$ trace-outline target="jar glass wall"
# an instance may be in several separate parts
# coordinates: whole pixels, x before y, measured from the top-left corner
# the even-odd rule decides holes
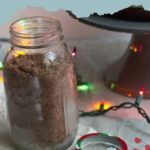
[[[71,145],[75,137],[78,124],[78,114],[76,98],[77,98],[76,89],[76,78],[73,61],[71,55],[68,50],[66,44],[64,44],[60,23],[57,21],[50,18],[42,17],[34,17],[22,19],[12,24],[10,29],[11,37],[10,41],[12,45],[5,59],[4,70],[4,81],[7,100],[8,115],[10,123],[10,130],[13,138],[17,145],[28,150],[60,150],[65,149]]]

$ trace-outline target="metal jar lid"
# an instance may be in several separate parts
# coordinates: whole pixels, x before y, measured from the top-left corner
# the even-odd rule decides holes
[[[78,140],[76,144],[76,150],[83,150],[87,149],[88,145],[89,146],[97,145],[100,150],[106,150],[104,149],[109,150],[128,150],[127,144],[120,138],[113,136],[107,135],[109,134],[99,133],[91,133],[93,134],[88,134],[83,136],[79,139]],[[92,149],[94,149],[93,147]]]

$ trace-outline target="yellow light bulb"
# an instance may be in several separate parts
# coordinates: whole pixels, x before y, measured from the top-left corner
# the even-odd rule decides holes
[[[108,101],[102,101],[98,102],[95,102],[91,104],[90,109],[94,110],[92,109],[97,110],[101,109],[100,108],[100,104],[101,106],[103,103],[104,106],[104,110],[105,110],[112,106],[112,103]]]
[[[133,95],[130,93],[128,93],[128,97],[131,97]]]
[[[135,52],[137,52],[138,49],[136,47],[132,50]]]
[[[4,80],[2,75],[1,77],[0,75],[0,83],[3,83],[3,79]]]
[[[17,57],[21,55],[25,55],[27,54],[23,51],[18,50],[16,51],[15,52],[14,56]]]

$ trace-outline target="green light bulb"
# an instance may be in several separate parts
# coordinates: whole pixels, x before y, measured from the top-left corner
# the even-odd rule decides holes
[[[116,85],[115,83],[111,83],[110,88],[110,89],[114,90],[112,89],[115,89]]]
[[[77,90],[80,91],[88,91],[89,90],[89,86],[87,85],[79,85],[78,87],[77,85]]]
[[[2,62],[0,60],[0,70],[4,69],[2,68],[4,67]]]

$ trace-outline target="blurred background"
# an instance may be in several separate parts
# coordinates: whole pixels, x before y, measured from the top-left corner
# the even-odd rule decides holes
[[[9,32],[9,28],[11,23],[21,18],[29,17],[34,16],[43,16],[52,17],[56,19],[60,20],[62,27],[66,43],[67,43],[70,48],[77,47],[77,57],[76,57],[78,65],[82,65],[81,66],[85,75],[88,74],[84,69],[86,65],[87,66],[91,69],[95,69],[95,71],[100,72],[104,70],[109,66],[107,65],[118,59],[122,56],[129,44],[132,34],[113,32],[96,28],[79,22],[79,21],[73,18],[65,11],[61,9],[55,12],[49,12],[43,9],[44,8],[30,7],[26,7],[28,8],[22,10],[18,10],[9,21],[4,24],[0,27],[0,49],[1,47],[0,56],[0,61],[3,61],[4,57],[9,46],[9,42],[7,41],[10,37]],[[93,74],[94,79],[95,78],[95,74]],[[84,57],[84,59],[80,58]],[[82,61],[81,63],[79,62]],[[87,63],[88,60],[88,65]]]

